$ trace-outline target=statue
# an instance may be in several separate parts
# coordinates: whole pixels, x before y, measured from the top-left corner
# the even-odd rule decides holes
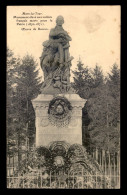
[[[58,16],[56,19],[56,27],[50,30],[49,36],[49,40],[43,42],[43,50],[42,54],[40,58],[41,63],[41,67],[44,73],[44,82],[42,87],[45,90],[50,86],[54,87],[52,88],[57,88],[62,92],[67,92],[70,88],[70,70],[71,62],[73,58],[69,53],[69,46],[70,48],[69,41],[71,41],[72,40],[70,36],[68,34],[63,28],[62,26],[64,22],[64,18],[62,16]]]

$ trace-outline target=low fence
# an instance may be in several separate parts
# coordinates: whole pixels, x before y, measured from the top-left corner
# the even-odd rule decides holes
[[[89,154],[96,160],[101,167],[105,175],[115,176],[116,174],[116,176],[120,175],[120,151],[116,152],[111,152],[104,150],[96,148],[89,148],[88,153]]]
[[[7,164],[7,167],[16,167],[18,164],[18,152],[14,152],[10,155],[7,155],[7,162],[6,160]],[[29,151],[34,151],[36,149],[34,145],[33,147],[29,147],[28,149],[23,151],[20,153],[22,161],[23,160],[27,158],[27,156],[28,151],[31,152]]]
[[[102,181],[104,180],[104,176],[108,178],[109,178],[110,184],[111,187],[107,187],[103,186],[103,188],[109,188],[116,189],[120,188],[120,155],[119,151],[114,153],[110,153],[109,151],[101,150],[97,148],[92,148],[88,150],[88,154],[89,154],[97,161],[99,165],[101,165],[103,171],[103,175],[99,175],[97,174],[92,176],[84,174],[76,176],[69,176],[68,174],[67,178],[69,178],[67,182],[63,181],[62,182],[58,180],[58,176],[57,174],[55,175],[51,172],[48,174],[46,180],[45,177],[41,172],[35,172],[35,173],[19,175],[18,172],[17,168],[18,163],[18,159],[16,155],[14,156],[8,157],[7,164],[7,187],[10,188],[70,188],[76,188],[91,189],[102,188]],[[25,159],[27,154],[23,154],[21,158]],[[100,187],[97,184],[97,178],[99,178]],[[30,149],[32,150],[36,149],[34,147]],[[74,179],[76,179],[76,182],[74,182]]]
[[[48,174],[43,175],[41,172],[37,172],[35,173],[30,173],[26,175],[26,174],[14,176],[8,176],[7,179],[7,188],[62,188],[67,189],[65,188],[72,189],[114,189],[118,189],[121,187],[119,186],[120,182],[119,179],[120,181],[119,175],[106,175],[106,179],[107,177],[109,182],[107,185],[106,180],[104,183],[104,175],[97,175],[99,174],[93,175],[88,175],[81,173],[83,174],[75,175],[64,174],[62,175],[56,174],[52,174],[52,172],[51,172]]]

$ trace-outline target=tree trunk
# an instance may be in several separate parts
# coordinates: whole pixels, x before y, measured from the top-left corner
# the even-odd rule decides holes
[[[20,112],[18,118],[19,123],[18,134],[18,168],[20,168],[21,163],[22,159],[21,148],[21,140],[20,136],[21,130],[21,123]],[[19,89],[18,94],[18,102],[19,100],[18,104],[19,108],[18,110],[20,110],[21,102],[21,92]]]
[[[88,126],[85,126],[84,124],[83,128],[83,132],[82,136],[83,140],[83,145],[87,147],[91,144],[89,144],[90,142],[90,137],[88,129]]]
[[[18,167],[20,167],[22,159],[21,146],[20,132],[20,129],[18,132]]]
[[[109,126],[109,122],[108,109],[108,102],[107,104],[107,129]]]

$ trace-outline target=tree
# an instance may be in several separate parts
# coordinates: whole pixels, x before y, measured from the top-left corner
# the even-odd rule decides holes
[[[8,151],[10,155],[13,151],[12,150],[12,146],[15,146],[16,148],[16,134],[17,126],[14,121],[15,121],[16,117],[16,107],[15,105],[17,101],[15,101],[16,91],[16,85],[17,87],[16,78],[17,73],[16,71],[16,67],[19,66],[20,62],[20,60],[19,58],[15,58],[14,54],[8,47],[7,49],[7,62],[6,60],[7,66],[7,107],[6,111],[7,115],[7,138],[8,148],[7,153]]]
[[[93,88],[95,88],[103,85],[104,83],[104,77],[101,67],[99,67],[96,63],[95,68],[90,72],[92,72],[93,84]]]
[[[82,60],[79,60],[77,65],[77,69],[74,71],[72,71],[74,75],[74,83],[72,85],[76,92],[77,93],[78,93],[80,97],[88,100],[92,93],[92,86],[93,80],[91,72],[91,69],[87,68],[89,67],[84,67],[84,66],[81,61]],[[82,109],[82,130],[83,144],[86,145],[87,145],[87,139],[89,136],[87,129],[89,122],[90,124],[90,119],[87,111],[86,106]]]
[[[118,65],[116,63],[114,64],[113,65],[111,69],[111,73],[108,74],[109,77],[107,79],[108,86],[110,91],[110,93],[115,100],[119,95],[120,97],[120,69],[118,69]]]
[[[41,88],[42,84],[41,77],[39,77],[39,74],[38,65],[32,56],[26,55],[27,56],[23,57],[21,64],[17,69],[18,74],[17,83],[18,84],[17,89],[18,93],[20,93],[20,100],[21,110],[20,110],[22,117],[23,123],[26,124],[26,135],[24,135],[24,136],[28,135],[26,136],[30,137],[32,132],[33,134],[35,131],[35,115],[31,100],[37,97],[37,95],[41,92]],[[34,128],[32,128],[33,126]]]
[[[74,71],[72,71],[74,75],[74,82],[73,86],[76,91],[80,96],[81,97],[85,99],[89,100],[89,98],[93,98],[93,97],[97,96],[98,92],[98,90],[97,89],[104,84],[104,78],[103,73],[100,67],[96,64],[95,68],[93,70],[89,68],[87,67],[89,66],[84,67],[84,66],[80,60],[77,65],[77,69]]]
[[[16,80],[15,75],[16,73],[15,68],[19,63],[19,59],[16,59],[14,56],[13,52],[8,48],[7,49],[7,114],[12,114],[11,113],[11,110],[12,112],[11,107],[12,103],[14,94],[15,93],[16,85]],[[11,115],[7,115],[9,116]]]
[[[113,108],[114,118],[112,122],[116,127],[118,121],[120,121],[120,69],[119,69],[117,64],[114,64],[111,69],[111,73],[109,75],[108,73],[109,77],[107,79],[107,83],[109,90],[110,95],[113,97],[113,103],[112,105],[114,109]]]
[[[81,98],[88,99],[90,96],[92,91],[91,91],[93,84],[93,80],[91,72],[91,68],[90,70],[87,66],[85,68],[80,60],[77,65],[77,69],[74,71],[72,71],[74,75],[74,82],[73,86],[76,91],[76,93],[78,93],[79,94]]]
[[[106,82],[98,94],[98,96],[95,100],[91,98],[91,104],[95,106],[92,106],[92,109],[88,109],[89,116],[93,119],[89,127],[89,128],[94,130],[90,132],[91,141],[94,145],[105,149],[109,149],[111,151],[117,151],[119,148],[120,133],[118,130],[119,127],[120,113],[120,72],[117,65],[115,63],[112,68],[108,78],[107,78]],[[93,127],[95,128],[91,128],[91,126]]]
[[[95,124],[95,120],[94,118],[95,114],[92,110],[96,109],[96,105],[93,104],[97,97],[100,92],[102,85],[104,85],[104,78],[103,73],[100,67],[96,64],[95,68],[93,69],[87,68],[89,67],[84,67],[84,66],[79,59],[78,65],[77,63],[77,68],[74,72],[73,70],[74,78],[74,83],[73,85],[76,91],[82,98],[87,99],[87,101],[83,109],[82,110],[82,129],[83,141],[83,145],[88,146],[89,144],[90,138],[88,130],[88,126],[94,121],[94,126]]]
[[[91,69],[87,68],[89,67],[84,67],[80,60],[77,65],[77,70],[73,71],[74,75],[74,83],[73,85],[76,90],[77,93],[83,98],[87,99],[87,101],[84,108],[83,109],[83,136],[85,139],[84,143],[88,146],[87,142],[93,140],[92,133],[90,137],[88,131],[88,130],[98,132],[98,128],[100,132],[102,137],[103,133],[102,129],[105,129],[105,131],[112,126],[114,128],[116,127],[118,119],[119,111],[119,71],[116,65],[114,65],[108,79],[104,78],[103,73],[100,67],[96,64],[95,68]],[[109,133],[110,135],[110,130]],[[85,138],[87,137],[88,139]]]
[[[87,109],[89,114],[90,120],[91,118],[91,123],[89,127],[90,128],[98,127],[103,126],[107,126],[107,128],[112,121],[113,119],[113,107],[112,109],[113,103],[113,99],[111,95],[110,95],[106,84],[103,85],[96,89],[96,94],[97,94],[94,98],[90,98],[88,103],[87,105]]]
[[[21,142],[26,140],[26,139],[29,135],[31,132],[31,126],[34,126],[34,121],[35,119],[34,112],[31,101],[33,99],[40,93],[41,81],[40,82],[41,77],[38,76],[39,72],[37,69],[38,66],[33,57],[26,55],[22,60],[15,58],[13,53],[8,48],[7,53],[7,116],[7,128],[8,136],[10,140],[9,144],[13,145],[12,139],[18,143],[14,146],[16,146],[16,150],[18,151],[18,160],[20,165],[21,157],[21,153],[22,149]],[[10,152],[15,152],[14,148],[10,147],[9,153]],[[35,128],[33,128],[32,131],[34,130],[35,132]]]
[[[113,127],[109,126],[111,127],[101,126],[103,127],[98,127],[96,128],[92,131],[90,131],[91,142],[90,144],[95,147],[110,151],[111,153],[118,152],[120,149],[120,145],[119,138],[120,140],[119,132],[118,128],[111,126]]]

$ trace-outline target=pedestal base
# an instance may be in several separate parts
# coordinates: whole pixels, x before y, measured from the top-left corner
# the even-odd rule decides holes
[[[48,146],[51,142],[56,141],[65,141],[71,144],[77,143],[82,145],[82,108],[83,108],[86,101],[86,100],[83,99],[78,96],[80,95],[74,94],[62,94],[52,95],[44,94],[40,94],[37,98],[32,101],[34,109],[35,109],[36,117],[36,146]],[[57,98],[61,97],[66,98],[70,103],[72,107],[72,109],[70,113],[70,118],[69,123],[65,126],[57,126],[53,125],[49,119],[49,115],[48,111],[50,102],[54,99],[52,98]]]

